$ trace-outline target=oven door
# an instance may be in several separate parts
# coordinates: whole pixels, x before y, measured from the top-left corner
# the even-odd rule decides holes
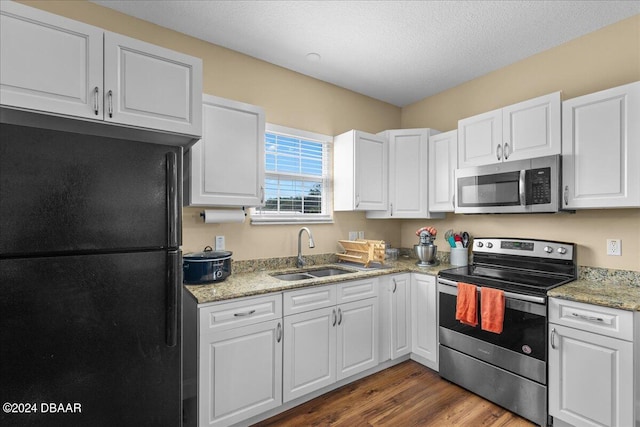
[[[546,384],[546,368],[547,352],[546,339],[547,319],[546,298],[505,292],[505,313],[502,333],[498,334],[482,330],[480,308],[478,312],[478,326],[474,327],[462,323],[455,319],[457,294],[457,282],[439,278],[438,283],[439,313],[439,332],[440,344],[542,384]],[[478,292],[478,308],[480,307],[480,292]]]

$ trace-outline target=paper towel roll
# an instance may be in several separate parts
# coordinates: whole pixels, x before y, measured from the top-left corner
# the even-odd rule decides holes
[[[238,223],[243,223],[245,220],[245,211],[242,209],[214,209],[210,210],[205,210],[199,215],[203,217],[204,223],[229,223],[233,222]]]

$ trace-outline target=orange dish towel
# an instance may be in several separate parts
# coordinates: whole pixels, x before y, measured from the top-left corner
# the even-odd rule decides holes
[[[458,291],[456,305],[456,319],[463,323],[474,327],[478,325],[477,314],[477,288],[475,285],[459,282],[457,286]]]
[[[481,290],[481,328],[487,331],[499,334],[503,332],[503,327],[505,308],[505,300],[504,291],[497,289],[482,287]]]

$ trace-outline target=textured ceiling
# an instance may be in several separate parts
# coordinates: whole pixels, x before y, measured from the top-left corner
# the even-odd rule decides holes
[[[128,1],[108,0],[93,2],[130,15],[313,77],[398,106],[404,106],[636,14],[640,13],[640,0],[606,1],[590,0],[582,1],[510,0],[488,1],[400,1],[276,1],[144,0]],[[318,53],[322,59],[315,62],[307,60],[308,53]]]

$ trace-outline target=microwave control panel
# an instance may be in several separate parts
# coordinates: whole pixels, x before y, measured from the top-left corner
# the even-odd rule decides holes
[[[527,194],[527,199],[526,201],[528,205],[548,204],[551,203],[551,168],[548,167],[544,168],[526,170]]]

